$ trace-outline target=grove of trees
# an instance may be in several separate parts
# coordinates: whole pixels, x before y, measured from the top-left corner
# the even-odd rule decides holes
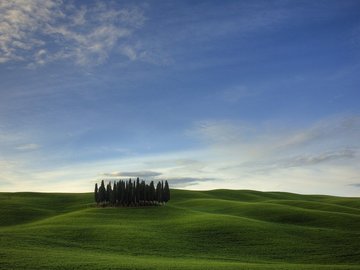
[[[104,206],[137,206],[160,205],[165,203],[170,200],[170,191],[168,182],[159,181],[155,187],[153,180],[148,185],[144,180],[140,181],[138,177],[136,181],[128,180],[121,180],[110,182],[105,186],[104,180],[102,180],[100,186],[96,183],[95,185],[94,198],[97,205]]]

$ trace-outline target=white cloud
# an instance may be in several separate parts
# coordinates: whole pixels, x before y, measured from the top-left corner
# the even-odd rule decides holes
[[[15,147],[17,150],[24,151],[29,151],[36,150],[40,148],[40,145],[32,143],[28,144],[19,145]]]
[[[7,61],[14,60],[24,60],[25,57],[24,52],[34,49],[43,44],[41,40],[34,35],[42,29],[49,23],[53,22],[56,17],[63,16],[59,9],[59,1],[45,1],[37,0],[33,1],[13,0],[11,1],[2,1],[0,4],[0,15],[2,19],[0,22],[0,50],[2,58]]]
[[[121,49],[124,55],[125,55],[131,60],[136,60],[138,56],[137,57],[136,49],[135,51],[133,47],[127,45],[122,48]]]
[[[119,8],[116,4],[106,3],[100,3],[93,5],[76,7],[57,0],[37,0],[31,1],[14,0],[10,1],[1,1],[0,6],[0,15],[3,19],[0,23],[0,63],[15,61],[22,61],[27,62],[29,67],[34,67],[58,60],[70,60],[81,66],[89,66],[101,64],[107,59],[114,48],[124,46],[128,48],[122,54],[131,60],[135,60],[136,49],[131,47],[126,38],[132,35],[133,31],[141,27],[145,20],[142,9],[137,7]]]

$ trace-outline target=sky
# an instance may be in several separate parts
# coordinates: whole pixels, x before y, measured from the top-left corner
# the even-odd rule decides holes
[[[139,177],[148,180],[168,180],[171,187],[196,190],[223,189],[250,189],[264,191],[283,191],[307,194],[326,194],[344,196],[360,196],[360,5],[359,0],[295,1],[136,1],[0,0],[0,191],[90,192],[97,181]]]

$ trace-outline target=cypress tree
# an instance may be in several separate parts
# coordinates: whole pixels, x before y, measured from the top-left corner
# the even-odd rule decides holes
[[[123,181],[121,181],[121,188],[122,186],[121,193],[121,204],[124,205],[125,201],[125,188],[126,190],[125,182]]]
[[[169,186],[167,180],[165,181],[164,194],[164,201],[167,202],[170,200],[170,191]]]
[[[117,198],[119,204],[123,203],[122,202],[122,196],[123,188],[122,181],[119,181],[117,186],[118,190],[117,189],[118,193]]]
[[[155,189],[154,182],[152,181],[150,182],[149,193],[149,201],[155,201]]]
[[[99,190],[99,199],[100,203],[103,203],[105,200],[105,189],[104,180],[102,180]]]
[[[161,201],[163,204],[164,200],[164,183],[165,182],[161,181]]]
[[[128,183],[126,180],[124,183],[124,197],[123,204],[126,205],[127,205],[128,201]]]
[[[139,177],[137,177],[136,182],[136,188],[135,186],[136,194],[136,198],[135,200],[136,204],[139,204],[140,200],[140,182]]]
[[[110,197],[112,192],[111,185],[110,183],[107,184],[106,197],[106,202],[110,202]]]
[[[156,184],[156,188],[154,183],[154,185],[155,188],[154,201],[157,201],[158,193],[158,189]]]
[[[119,194],[120,188],[119,181],[114,183],[116,183],[116,204],[119,204]]]
[[[112,191],[111,192],[110,201],[112,205],[115,205],[116,203],[116,199],[117,189],[116,182],[114,182]]]
[[[156,188],[156,200],[160,203],[162,200],[162,192],[161,185],[160,181],[159,181]]]
[[[97,182],[95,185],[94,197],[95,195],[95,202],[98,203],[99,203],[98,188]]]
[[[128,203],[129,206],[133,201],[133,185],[130,177],[129,182],[129,195],[128,200],[129,198]]]
[[[145,198],[146,205],[148,201],[150,201],[149,197],[150,199],[149,192],[150,194],[149,189],[149,185],[147,184],[145,184],[145,194],[144,192],[145,196],[144,198]]]
[[[145,194],[145,190],[146,184],[145,186],[145,181],[141,181],[141,199],[144,203],[146,201]]]

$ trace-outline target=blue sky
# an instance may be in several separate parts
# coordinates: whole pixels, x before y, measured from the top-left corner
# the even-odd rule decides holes
[[[353,196],[360,196],[360,87],[360,1],[74,1],[12,0],[0,2],[0,191],[53,191],[80,192],[91,191],[96,180],[138,176],[148,179],[168,179],[172,187],[202,190],[218,188],[269,190]]]

